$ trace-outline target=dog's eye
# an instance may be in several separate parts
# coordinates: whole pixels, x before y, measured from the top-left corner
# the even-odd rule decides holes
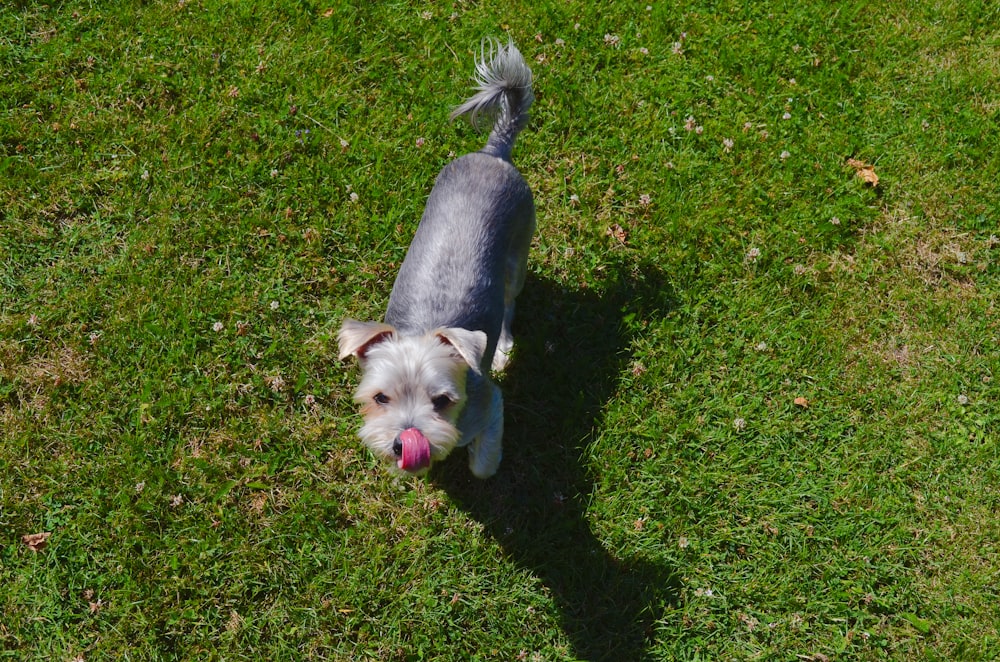
[[[432,402],[433,406],[436,411],[441,411],[446,408],[452,404],[452,399],[447,395],[442,394],[432,398]]]
[[[390,400],[388,396],[383,393],[379,392],[373,398],[376,403],[380,405],[384,405],[388,404]]]

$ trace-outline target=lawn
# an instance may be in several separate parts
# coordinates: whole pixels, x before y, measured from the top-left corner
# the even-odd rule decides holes
[[[0,7],[0,660],[992,660],[1000,658],[1000,504],[1000,6],[989,0],[594,2],[308,2],[19,0]],[[477,481],[458,452],[424,479],[394,478],[357,440],[356,364],[337,362],[336,334],[342,318],[378,319],[437,171],[454,155],[481,148],[485,137],[447,114],[468,95],[480,38],[510,35],[533,67],[537,100],[513,157],[534,191],[539,220],[507,374],[505,459],[494,479]]]

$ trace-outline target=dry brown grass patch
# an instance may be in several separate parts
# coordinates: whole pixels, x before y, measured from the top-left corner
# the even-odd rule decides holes
[[[70,346],[63,346],[54,352],[43,356],[36,357],[30,360],[21,373],[21,377],[25,380],[29,387],[41,387],[46,386],[57,387],[68,384],[73,385],[83,383],[88,377],[87,357]]]

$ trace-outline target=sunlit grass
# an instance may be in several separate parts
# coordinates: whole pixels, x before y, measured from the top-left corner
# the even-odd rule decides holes
[[[13,659],[662,660],[689,659],[996,659],[1000,654],[998,595],[998,267],[998,9],[988,2],[928,3],[533,3],[518,5],[373,3],[363,6],[175,1],[144,3],[12,3],[0,10],[0,657]],[[453,155],[480,148],[484,138],[446,115],[469,91],[474,50],[482,36],[512,35],[534,69],[537,101],[513,157],[534,190],[540,224],[515,327],[518,345],[503,384],[507,406],[505,461],[494,480],[477,482],[457,456],[420,482],[388,477],[356,440],[355,366],[336,362],[335,334],[344,316],[378,319],[436,173]],[[865,183],[850,158],[871,167],[879,184]]]

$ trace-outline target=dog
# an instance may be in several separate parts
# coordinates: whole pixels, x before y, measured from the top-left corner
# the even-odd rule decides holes
[[[457,158],[440,171],[391,293],[383,322],[362,322],[346,318],[338,334],[340,360],[355,355],[363,372],[355,397],[365,420],[358,434],[365,445],[391,469],[420,476],[458,447],[468,447],[470,472],[481,480],[495,475],[502,457],[503,397],[490,372],[505,369],[513,347],[512,324],[516,298],[524,285],[529,249],[536,224],[533,197],[528,184],[510,160],[516,136],[526,125],[533,100],[532,73],[514,43],[486,40],[476,60],[477,92],[452,112],[451,119],[466,115],[476,129],[483,115],[492,119],[492,128],[484,149]]]

